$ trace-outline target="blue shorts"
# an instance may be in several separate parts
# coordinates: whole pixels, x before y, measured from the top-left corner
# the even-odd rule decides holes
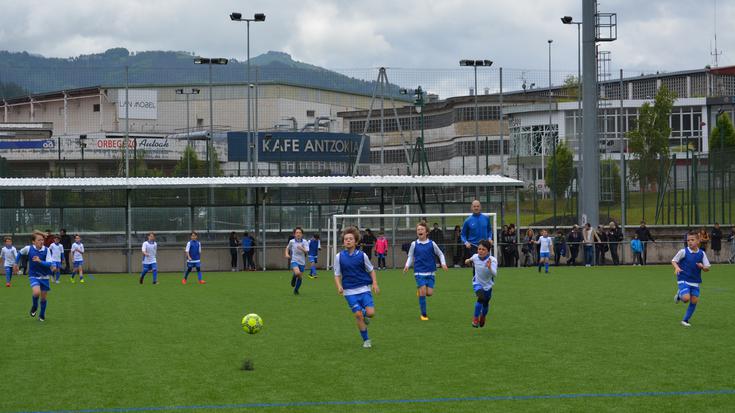
[[[51,264],[57,269],[54,271],[61,271],[62,266],[62,262],[60,261],[55,261]]]
[[[373,298],[371,292],[362,293],[353,295],[345,296],[348,305],[353,313],[356,313],[365,309],[369,307],[374,307]]]
[[[187,262],[187,269],[190,270],[194,268],[197,268],[199,271],[201,268],[201,262]]]
[[[157,263],[145,264],[144,262],[143,267],[143,271],[147,272],[148,271],[157,271]]]
[[[5,272],[6,276],[11,276],[13,271],[13,267],[9,267],[7,266],[3,268],[5,268]]]
[[[318,263],[318,257],[316,256],[309,256],[308,259],[310,263],[316,263],[314,264]]]
[[[540,258],[549,258],[550,256],[550,252],[540,252]]]
[[[419,275],[415,275],[415,277],[417,288],[424,286],[428,287],[433,289],[435,284],[435,277],[434,275],[426,276]]]
[[[74,261],[73,263],[73,267],[74,269],[81,268],[83,265],[84,261],[82,260],[80,261]]]
[[[699,287],[691,286],[687,284],[683,281],[680,281],[676,284],[678,284],[678,293],[679,297],[689,294],[690,296],[699,297],[700,295],[700,289]]]
[[[291,262],[291,269],[296,268],[298,268],[302,274],[305,270],[305,265],[300,264],[296,262]]]
[[[483,292],[485,297],[489,300],[491,298],[492,294],[492,287],[489,289],[484,289],[484,288],[481,284],[477,283],[473,283],[473,290],[476,294],[481,291]]]
[[[29,279],[31,288],[38,286],[40,287],[41,291],[49,291],[50,289],[50,280],[48,279],[40,279],[35,277],[29,276]]]

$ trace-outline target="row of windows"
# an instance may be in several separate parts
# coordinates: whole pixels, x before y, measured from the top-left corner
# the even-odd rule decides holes
[[[463,141],[445,145],[425,148],[428,161],[442,161],[462,156],[475,156],[478,152],[475,141]],[[384,164],[406,163],[407,157],[410,163],[412,157],[417,157],[414,151],[414,147],[408,147],[406,148],[383,150]],[[500,155],[500,140],[486,140],[481,137],[479,143],[479,153],[481,156],[490,155]],[[371,163],[376,164],[380,164],[381,160],[381,150],[373,150],[371,153]],[[503,151],[506,155],[510,155],[510,141],[504,138],[503,142],[504,146]],[[413,160],[418,163],[418,158]]]
[[[475,121],[475,107],[462,107],[449,112],[424,116],[424,129],[433,129],[450,126],[456,122]],[[398,125],[395,118],[392,114],[387,116],[381,121],[374,111],[367,129],[367,133],[377,133],[381,132],[381,124],[384,132],[394,132],[398,131]],[[500,106],[480,106],[478,109],[478,121],[499,120],[500,116]],[[399,117],[401,130],[421,130],[420,115],[416,114],[408,117]],[[356,120],[349,123],[350,133],[363,133],[365,129],[366,120]]]

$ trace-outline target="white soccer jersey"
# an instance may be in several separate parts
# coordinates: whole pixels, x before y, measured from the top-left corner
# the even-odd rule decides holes
[[[290,240],[288,245],[288,249],[290,253],[291,258],[291,262],[294,262],[300,265],[306,265],[306,254],[308,253],[309,249],[308,241],[304,240],[298,241],[294,238],[295,239]],[[303,250],[297,246],[303,246],[304,250]]]
[[[479,284],[484,290],[488,290],[492,288],[494,284],[494,277],[497,273],[498,263],[494,256],[488,255],[485,259],[481,259],[478,254],[474,254],[470,259],[473,265],[474,271],[473,284]],[[490,262],[490,268],[488,268],[488,262]]]
[[[157,250],[157,244],[155,241],[151,243],[147,241],[142,244],[141,250],[148,254],[143,256],[142,264],[152,264],[157,262],[156,258]]]
[[[79,261],[83,261],[83,259],[84,247],[82,243],[76,243],[76,242],[72,244],[71,251],[73,257],[73,261],[77,262]]]
[[[541,235],[538,240],[540,247],[540,252],[543,253],[550,253],[551,249],[552,242],[552,238],[547,236],[546,237],[542,236]]]
[[[17,251],[15,247],[11,245],[10,248],[4,245],[1,251],[0,256],[2,257],[5,267],[11,267],[15,265],[16,261]]]
[[[60,262],[62,261],[63,251],[63,246],[60,244],[53,243],[48,247],[51,258],[50,260],[53,262]]]

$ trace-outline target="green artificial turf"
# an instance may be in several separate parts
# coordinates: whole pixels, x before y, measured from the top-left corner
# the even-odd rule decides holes
[[[369,329],[374,348],[365,350],[345,300],[336,294],[331,274],[322,270],[319,280],[305,280],[300,297],[292,295],[287,271],[206,274],[207,285],[181,285],[179,274],[163,274],[158,285],[139,285],[135,275],[100,275],[84,284],[53,284],[45,324],[29,317],[30,295],[26,277],[16,277],[12,288],[0,289],[0,412],[341,401],[451,398],[735,390],[735,267],[720,265],[704,275],[701,302],[688,330],[678,324],[687,306],[673,303],[675,285],[670,266],[638,267],[552,268],[552,275],[538,274],[535,269],[500,269],[486,328],[472,329],[473,298],[470,269],[455,269],[438,273],[436,295],[428,300],[429,321],[420,322],[413,275],[390,270],[377,273],[382,293],[375,298],[377,314]],[[676,411],[688,406],[698,411],[722,411],[735,408],[735,393],[714,395],[665,395],[642,397],[590,397],[348,405],[285,406],[221,409],[203,408],[178,411],[357,412],[540,411]],[[265,320],[262,333],[250,336],[239,328],[242,315],[256,312]],[[246,359],[253,362],[254,371],[240,370]]]

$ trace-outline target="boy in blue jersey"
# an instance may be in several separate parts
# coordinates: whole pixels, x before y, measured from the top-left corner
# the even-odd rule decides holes
[[[39,321],[45,321],[45,314],[47,306],[47,296],[50,289],[50,280],[52,273],[59,269],[51,260],[51,256],[48,249],[44,245],[45,234],[39,231],[34,231],[31,238],[32,245],[27,248],[22,249],[16,258],[16,261],[20,261],[21,254],[28,255],[29,275],[29,279],[32,290],[32,306],[30,312],[30,317],[35,317],[39,308],[39,298],[40,300],[40,306]]]
[[[489,309],[489,302],[492,296],[492,289],[494,285],[494,278],[497,274],[498,264],[496,259],[490,253],[491,243],[487,240],[480,240],[478,247],[478,252],[464,262],[467,264],[472,264],[474,273],[473,280],[473,289],[477,298],[475,305],[472,327],[476,328],[480,327],[484,327]]]
[[[553,242],[552,238],[548,236],[548,233],[546,229],[543,229],[540,236],[539,236],[538,240],[533,241],[534,243],[539,245],[539,250],[540,258],[538,264],[538,272],[540,272],[543,265],[545,268],[545,273],[548,274],[549,272],[549,264],[553,249]]]
[[[64,251],[63,246],[60,242],[60,237],[57,235],[53,237],[53,241],[48,247],[49,252],[51,256],[51,261],[53,262],[56,269],[53,273],[55,281],[57,284],[60,282],[61,268],[61,264],[64,258]]]
[[[6,287],[10,288],[11,284],[12,277],[17,271],[16,258],[18,255],[16,248],[12,244],[12,237],[5,237],[4,240],[5,245],[3,247],[0,251],[0,258],[3,262],[4,271],[6,279]]]
[[[361,237],[358,229],[354,227],[348,227],[342,234],[344,250],[335,256],[334,266],[335,282],[338,294],[343,295],[355,317],[357,326],[363,341],[363,348],[371,348],[371,341],[368,336],[367,325],[369,321],[376,313],[371,290],[379,295],[379,289],[374,269],[367,255],[356,248]]]
[[[198,240],[198,232],[192,231],[190,235],[190,241],[188,241],[185,248],[187,259],[187,267],[181,284],[187,284],[189,274],[193,268],[196,268],[198,277],[198,284],[207,284],[203,279],[201,269],[201,244]]]
[[[701,271],[707,272],[710,268],[710,263],[704,251],[699,249],[700,240],[697,232],[691,230],[687,237],[687,248],[682,249],[676,254],[672,260],[672,264],[676,272],[678,289],[675,299],[676,304],[681,301],[689,304],[681,324],[686,327],[691,327],[689,321],[696,309],[700,297]]]
[[[321,248],[320,238],[319,234],[314,234],[312,238],[309,242],[309,252],[308,257],[310,265],[310,271],[309,278],[314,279],[318,278],[317,271],[318,255]]]
[[[441,266],[445,271],[448,270],[444,256],[438,245],[428,238],[428,226],[424,223],[419,223],[416,228],[417,240],[412,242],[409,250],[407,260],[404,267],[404,273],[406,273],[413,262],[414,266],[414,271],[419,301],[420,313],[420,320],[425,321],[429,320],[427,313],[426,297],[432,296],[435,283],[436,261],[436,257],[439,257]]]
[[[294,289],[293,291],[294,295],[299,295],[299,290],[302,283],[302,279],[306,263],[306,256],[309,252],[309,243],[303,239],[303,231],[301,227],[296,227],[293,232],[293,239],[290,240],[284,252],[285,257],[289,260],[291,269],[293,274],[291,281],[291,285]]]
[[[143,285],[144,278],[148,271],[152,271],[153,275],[153,285],[157,285],[157,246],[155,232],[150,232],[147,236],[147,240],[142,245],[141,250],[143,254],[142,267],[142,271],[138,282]]]
[[[75,241],[72,245],[70,250],[73,260],[73,270],[70,276],[70,281],[74,284],[74,277],[77,272],[79,276],[80,283],[84,283],[84,277],[83,268],[84,260],[83,255],[85,251],[84,246],[81,241],[81,237],[77,234],[75,237]]]

